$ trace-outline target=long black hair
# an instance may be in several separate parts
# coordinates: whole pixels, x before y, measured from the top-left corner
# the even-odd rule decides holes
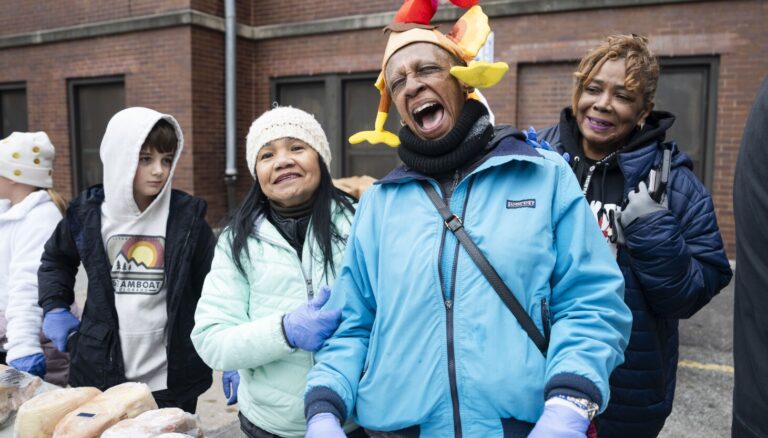
[[[354,204],[355,198],[339,189],[333,185],[330,174],[322,158],[318,155],[320,174],[320,181],[315,193],[310,222],[314,238],[321,251],[324,273],[327,277],[329,268],[334,276],[336,271],[333,261],[333,242],[346,243],[346,237],[341,234],[332,220],[332,208],[334,201],[338,208],[354,213],[355,209]],[[247,244],[247,240],[253,233],[256,219],[261,215],[266,214],[269,207],[268,201],[257,180],[255,181],[249,192],[238,209],[227,222],[226,227],[229,231],[229,241],[231,249],[231,255],[235,265],[241,274],[246,275],[242,257],[244,252],[246,258],[250,258]]]

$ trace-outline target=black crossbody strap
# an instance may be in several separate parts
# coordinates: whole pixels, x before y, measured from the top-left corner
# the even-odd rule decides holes
[[[548,347],[548,340],[541,334],[533,321],[487,259],[469,236],[463,226],[461,219],[451,212],[433,186],[427,181],[423,180],[419,182],[440,214],[444,221],[445,226],[454,234],[491,285],[502,301],[515,317],[539,350],[545,357]]]

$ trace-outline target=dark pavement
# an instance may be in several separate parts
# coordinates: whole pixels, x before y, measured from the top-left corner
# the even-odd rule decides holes
[[[733,361],[732,352],[734,281],[692,318],[680,322],[680,352],[676,396],[672,414],[669,418],[660,436],[665,438],[680,437],[730,437],[730,431],[733,381]]]

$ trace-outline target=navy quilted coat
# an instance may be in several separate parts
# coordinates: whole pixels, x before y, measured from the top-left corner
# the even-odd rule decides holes
[[[654,437],[658,435],[671,411],[674,396],[678,355],[678,320],[692,316],[730,282],[732,273],[722,242],[711,197],[692,171],[692,161],[672,143],[667,143],[673,150],[672,168],[667,189],[668,210],[641,217],[624,229],[626,244],[618,247],[617,258],[625,279],[625,301],[633,313],[632,333],[625,355],[625,362],[614,371],[610,380],[611,397],[608,408],[598,419],[600,437]],[[624,177],[624,197],[642,181],[646,181],[650,170],[659,165],[664,147],[664,132],[654,139],[618,153],[618,165]],[[539,138],[550,142],[560,153],[569,148],[562,144],[560,131],[575,127],[569,108],[561,116],[561,123],[540,133]],[[668,113],[654,112],[658,120],[666,116],[674,120]],[[661,122],[663,132],[672,124]]]

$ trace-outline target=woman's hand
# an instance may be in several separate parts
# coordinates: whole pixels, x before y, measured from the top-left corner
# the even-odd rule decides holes
[[[227,400],[227,406],[237,403],[237,399],[238,389],[240,381],[240,377],[237,370],[230,371],[224,371],[222,375],[222,382],[224,395]]]
[[[555,403],[548,401],[545,405],[544,411],[531,432],[528,436],[530,438],[547,438],[551,437],[566,438],[584,438],[590,423],[586,413],[579,413],[576,409],[560,403]],[[566,400],[561,403],[569,403]]]
[[[340,323],[341,319],[341,309],[321,310],[322,306],[328,301],[331,291],[327,286],[323,286],[312,300],[284,316],[282,323],[287,342],[292,347],[312,352],[318,351],[327,338],[332,335]]]
[[[307,429],[306,438],[346,438],[346,435],[341,427],[339,420],[332,413],[318,413],[309,420],[307,424]]]

